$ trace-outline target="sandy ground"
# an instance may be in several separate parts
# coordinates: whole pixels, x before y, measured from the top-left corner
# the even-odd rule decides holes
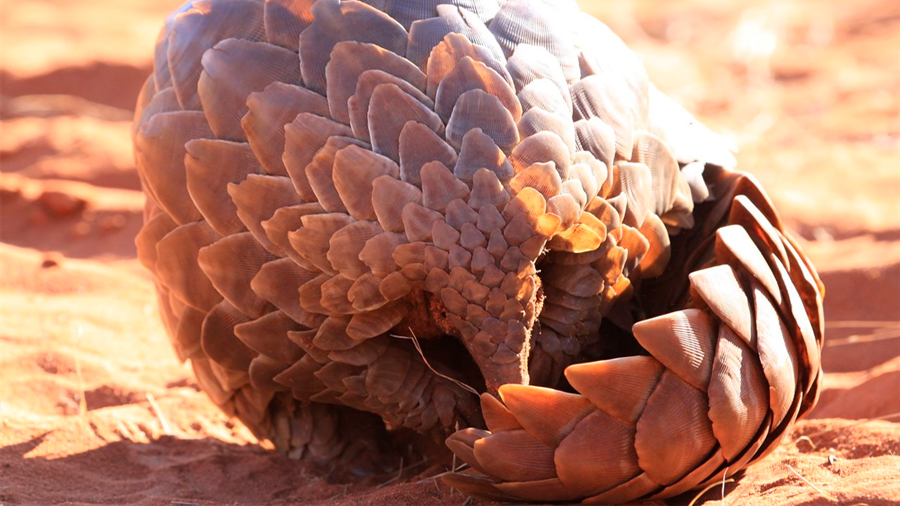
[[[141,81],[150,71],[150,54],[157,27],[178,1],[6,0],[0,6],[0,240],[0,503],[6,504],[468,504],[467,497],[433,480],[444,462],[407,463],[399,474],[351,479],[324,466],[285,460],[261,447],[248,431],[225,418],[200,392],[187,367],[178,363],[157,318],[152,283],[135,258],[133,239],[140,226],[143,199],[132,163],[129,133],[131,110]],[[774,454],[733,483],[709,491],[700,498],[700,504],[898,504],[900,498],[900,162],[900,4],[895,0],[787,0],[656,2],[581,2],[608,23],[638,51],[655,82],[740,146],[740,167],[756,173],[817,267],[826,286],[825,385],[819,405]],[[687,504],[696,493],[669,502]]]

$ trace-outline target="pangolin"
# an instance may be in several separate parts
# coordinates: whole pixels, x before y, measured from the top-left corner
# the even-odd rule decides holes
[[[610,29],[568,0],[192,0],[168,18],[156,44],[154,69],[139,97],[133,132],[135,158],[147,199],[144,226],[136,240],[141,261],[155,276],[160,312],[179,358],[189,360],[202,389],[224,410],[291,457],[330,460],[360,450],[360,442],[406,428],[440,438],[469,468],[444,476],[446,482],[469,493],[508,500],[608,503],[668,497],[734,474],[772,451],[795,421],[815,404],[821,372],[823,285],[753,176],[736,171],[732,147],[651,84],[640,61]]]

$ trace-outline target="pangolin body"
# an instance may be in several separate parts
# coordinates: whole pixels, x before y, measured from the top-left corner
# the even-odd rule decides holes
[[[641,63],[607,27],[565,0],[194,0],[169,17],[156,44],[155,67],[139,98],[134,131],[135,158],[147,197],[145,224],[137,239],[140,260],[156,277],[160,312],[180,358],[189,359],[202,388],[216,404],[283,451],[299,458],[334,459],[357,448],[364,427],[406,428],[440,437],[470,468],[444,477],[451,485],[482,496],[537,501],[617,502],[671,496],[737,472],[774,449],[783,435],[817,400],[823,330],[822,287],[814,269],[784,228],[771,203],[751,176],[733,170],[735,161],[727,144],[649,83]]]

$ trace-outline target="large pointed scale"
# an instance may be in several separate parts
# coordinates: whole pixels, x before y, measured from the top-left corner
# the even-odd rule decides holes
[[[201,215],[191,200],[186,184],[186,172],[184,161],[186,152],[184,146],[190,140],[200,138],[212,138],[213,134],[202,112],[192,111],[180,111],[176,112],[157,114],[139,127],[135,140],[135,155],[137,164],[157,201],[172,217],[180,225],[199,219]]]
[[[267,42],[287,48],[295,52],[299,52],[299,34],[312,23],[313,17],[311,9],[316,0],[265,0],[264,19]]]
[[[300,67],[305,87],[324,95],[327,90],[326,66],[330,59],[332,50],[337,43],[344,41],[354,41],[374,44],[402,56],[406,52],[407,32],[399,23],[384,13],[359,1],[322,0],[315,3],[312,8],[313,22],[300,35]]]
[[[558,61],[567,82],[575,82],[580,76],[580,71],[571,31],[564,27],[565,20],[558,10],[547,4],[522,0],[508,0],[502,7],[490,24],[490,28],[507,57],[511,56],[515,48],[520,44],[528,44],[546,49]]]
[[[209,225],[220,235],[225,236],[245,230],[245,226],[237,215],[237,208],[227,193],[228,184],[243,182],[249,174],[260,173],[262,169],[248,144],[228,141],[205,139],[194,139],[185,145],[187,153],[184,159],[186,171],[186,186],[192,200]]]
[[[219,292],[235,307],[250,318],[257,318],[266,312],[266,301],[258,297],[251,288],[251,281],[265,263],[276,258],[264,249],[248,231],[228,236],[199,250],[197,259],[199,266]]]
[[[241,125],[254,152],[267,173],[275,175],[288,175],[282,158],[285,148],[285,125],[292,122],[299,113],[309,113],[324,116],[329,115],[328,104],[324,97],[302,87],[280,82],[273,82],[262,91],[251,93],[247,99],[248,112],[241,121]]]
[[[498,98],[479,89],[473,89],[462,94],[456,102],[446,128],[446,137],[449,143],[457,148],[461,147],[464,136],[471,130],[477,128],[493,140],[496,145],[506,152],[512,149],[519,141],[519,136],[513,115],[506,109]]]
[[[398,78],[421,90],[425,90],[425,75],[414,65],[404,58],[376,45],[349,41],[336,44],[332,50],[331,57],[325,69],[327,85],[327,98],[332,118],[343,123],[350,124],[350,114],[348,110],[348,101],[358,89],[357,81],[362,73],[372,70],[381,70]]]
[[[237,216],[260,244],[274,255],[281,256],[285,254],[282,247],[273,243],[267,235],[262,223],[272,217],[278,209],[300,204],[301,200],[294,190],[291,180],[287,177],[256,174],[251,174],[242,182],[229,184],[227,190],[237,209]]]
[[[227,39],[205,52],[202,59],[203,71],[199,79],[197,89],[204,112],[212,130],[218,138],[239,141],[246,141],[246,135],[241,126],[241,120],[247,112],[247,98],[252,92],[262,91],[273,82],[299,83],[300,77],[296,54],[289,50],[269,44],[238,39]]]
[[[264,11],[262,3],[250,0],[202,0],[191,3],[191,8],[184,12],[176,15],[169,35],[166,53],[173,86],[183,109],[200,109],[200,101],[197,91],[197,85],[202,71],[201,58],[205,51],[216,45],[219,41],[231,38],[258,41],[264,40],[265,30],[263,21]]]

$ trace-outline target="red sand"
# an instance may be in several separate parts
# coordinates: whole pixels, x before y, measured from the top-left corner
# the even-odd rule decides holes
[[[149,73],[152,43],[165,15],[178,1],[14,0],[0,6],[0,87],[2,91],[0,149],[0,494],[1,504],[465,504],[467,498],[430,478],[444,470],[438,463],[406,464],[403,473],[352,480],[323,466],[286,460],[259,446],[247,430],[227,419],[200,393],[187,367],[177,362],[157,317],[152,282],[135,258],[133,238],[140,226],[143,198],[130,156],[129,113],[142,78]],[[817,267],[826,285],[827,334],[823,362],[827,372],[820,404],[776,452],[735,482],[705,493],[700,504],[895,504],[900,502],[900,216],[897,194],[900,190],[900,59],[900,4],[893,0],[789,0],[594,3],[582,0],[638,50],[655,82],[741,146],[740,166],[757,174]],[[690,503],[693,492],[670,503]]]

